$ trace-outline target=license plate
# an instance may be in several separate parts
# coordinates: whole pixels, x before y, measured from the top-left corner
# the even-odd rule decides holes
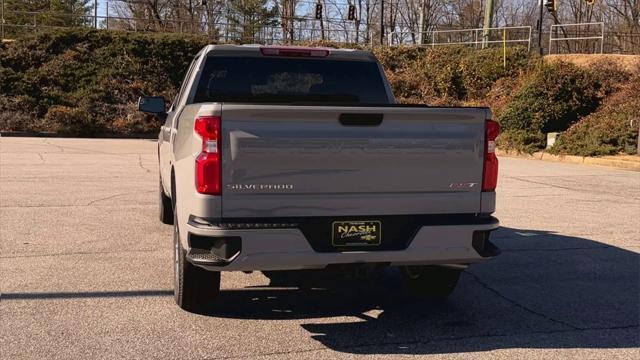
[[[332,242],[333,246],[376,246],[381,244],[381,221],[336,221],[332,223]]]

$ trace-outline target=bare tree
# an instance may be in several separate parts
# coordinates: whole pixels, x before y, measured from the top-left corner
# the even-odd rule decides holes
[[[457,42],[468,42],[473,32],[433,33],[437,30],[482,28],[486,0],[207,0],[207,5],[202,5],[200,0],[99,0],[102,4],[107,3],[112,16],[106,23],[107,27],[138,31],[163,31],[201,34],[233,41],[234,36],[255,35],[243,24],[248,21],[252,26],[271,33],[268,39],[288,43],[303,39],[315,40],[322,38],[343,42],[368,43],[378,38],[383,27],[388,40],[398,43],[427,43],[434,34],[442,34],[440,41]],[[607,41],[621,51],[640,51],[640,0],[598,0],[590,6],[585,0],[560,0],[556,14],[544,13],[543,29],[547,32],[551,24],[568,24],[588,22],[604,22]],[[8,4],[9,20],[15,22],[23,18],[29,21],[31,15],[11,15],[9,11],[25,10],[48,11],[55,14],[39,15],[43,20],[47,16],[52,21],[73,16],[62,12],[70,12],[87,15],[87,0],[4,0]],[[538,2],[534,0],[495,0],[494,26],[535,26],[538,18]],[[554,27],[562,35],[570,37],[570,31],[588,33],[597,27]],[[323,4],[323,17],[320,21],[314,17],[316,1]],[[348,5],[356,6],[355,20],[347,20]],[[274,19],[264,22],[260,19],[266,16],[265,8],[271,14],[276,14]],[[68,26],[90,26],[89,21],[84,22],[77,20]],[[48,4],[71,4],[81,4],[81,6],[53,6]],[[381,13],[381,2],[384,1],[384,14]]]
[[[282,34],[284,42],[292,43],[295,39],[294,40],[295,32],[295,22],[296,18],[295,11],[298,4],[298,0],[280,0],[276,5],[280,14],[280,21],[282,28]]]

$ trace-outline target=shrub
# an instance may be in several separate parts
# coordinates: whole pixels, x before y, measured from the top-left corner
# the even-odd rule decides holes
[[[22,112],[7,110],[9,111],[0,111],[0,129],[11,131],[37,131],[35,127],[36,123],[32,117]]]
[[[384,69],[391,72],[395,72],[406,69],[412,65],[415,62],[425,56],[429,49],[421,47],[398,46],[400,47],[378,47],[373,50],[374,54],[380,62]]]
[[[503,134],[497,139],[500,147],[529,152],[545,147],[545,132],[570,130],[560,136],[553,151],[562,153],[598,155],[622,151],[633,152],[637,130],[626,125],[638,114],[639,85],[627,86],[630,71],[621,70],[614,62],[600,61],[585,69],[564,63],[542,64],[524,48],[509,48],[507,52],[507,68],[503,66],[502,49],[496,48],[477,50],[466,47],[377,47],[373,51],[381,62],[397,100],[401,103],[458,106],[463,105],[490,106],[503,127]],[[11,43],[0,43],[0,130],[27,131],[53,131],[76,136],[152,133],[158,130],[161,122],[134,111],[137,98],[142,95],[160,95],[172,99],[192,58],[207,42],[205,38],[174,34],[144,34],[123,32],[68,29],[32,35]],[[343,47],[339,44],[322,41],[305,44],[311,46]],[[598,109],[601,102],[611,94],[613,98]]]
[[[409,47],[391,47],[375,51],[386,71],[396,98],[403,103],[426,103],[432,105],[458,105],[465,102],[481,103],[495,82],[503,77],[513,77],[531,66],[532,61],[525,48],[513,48],[508,50],[507,69],[503,65],[502,50],[496,49],[476,50],[466,47],[413,48]]]
[[[114,119],[111,123],[111,127],[110,132],[117,134],[131,135],[140,134],[147,134],[155,131],[155,130],[161,123],[159,119],[155,117],[137,112],[132,107],[129,111],[125,111],[126,115]]]
[[[160,126],[158,122],[141,121],[139,117],[129,118],[140,95],[162,95],[169,99],[173,97],[193,57],[207,42],[204,38],[172,34],[142,34],[74,29],[37,34],[2,46],[0,50],[0,97],[9,100],[0,102],[0,111],[21,111],[33,119],[47,119],[41,124],[41,130],[63,132],[68,135],[95,136],[101,132],[123,134],[139,132],[156,132]],[[7,121],[0,124],[2,130],[9,130]],[[17,128],[13,124],[11,130],[27,130]]]
[[[628,83],[633,74],[623,68],[617,63],[608,58],[603,60],[599,60],[590,65],[588,69],[600,82],[602,86],[601,89],[601,96],[606,96],[618,90],[623,86]],[[634,73],[638,75],[638,72]]]
[[[584,156],[610,155],[622,152],[629,154],[635,154],[637,150],[638,126],[640,119],[640,77],[636,77],[632,82],[606,100],[600,109],[572,126],[558,138],[550,152]]]
[[[506,77],[498,79],[493,85],[490,90],[482,101],[482,104],[491,108],[494,118],[499,119],[502,113],[509,104],[514,94],[522,87],[523,83],[522,76],[515,76],[511,77]]]
[[[432,49],[399,47],[397,48],[388,48],[378,51],[381,57],[381,62],[389,79],[394,94],[400,103],[426,103],[432,105],[454,105],[465,96],[465,92],[459,68],[459,59],[471,50],[461,47],[436,48]]]
[[[430,92],[433,97],[448,99],[460,100],[464,98],[466,94],[460,69],[460,60],[469,54],[471,50],[465,47],[442,47],[440,48],[430,49],[423,58],[419,59],[410,70],[410,74],[417,77],[430,89]]]
[[[500,149],[508,150],[526,153],[532,153],[545,147],[546,143],[546,137],[543,133],[517,129],[513,130],[506,129],[508,130],[503,130],[497,140],[497,144]]]
[[[504,66],[503,53],[501,49],[492,48],[479,51],[472,51],[460,60],[460,71],[463,85],[468,98],[473,99],[477,99],[484,98],[497,80],[507,77],[517,77],[519,73],[532,67],[535,58],[531,57],[526,48],[521,47],[507,48],[507,67]]]
[[[518,90],[498,118],[505,132],[516,131],[517,136],[511,138],[525,141],[520,145],[511,141],[511,145],[523,151],[530,151],[535,148],[544,148],[544,142],[538,142],[539,135],[551,132],[564,131],[581,117],[587,115],[592,112],[598,107],[603,96],[601,82],[592,72],[567,63],[558,62],[548,65],[540,65],[532,72],[526,75],[523,86]],[[529,132],[531,136],[523,136],[521,132]]]
[[[85,109],[75,108],[54,105],[49,109],[44,118],[44,126],[49,130],[65,135],[90,136],[97,136],[105,133],[105,127],[100,123],[96,121],[91,116]]]

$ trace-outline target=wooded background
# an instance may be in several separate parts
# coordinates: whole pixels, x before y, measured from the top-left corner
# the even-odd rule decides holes
[[[485,0],[208,0],[204,6],[200,0],[3,0],[4,37],[9,38],[27,32],[38,26],[83,26],[137,31],[176,32],[206,35],[214,40],[242,42],[292,42],[302,40],[327,40],[363,44],[379,42],[381,29],[387,34],[404,33],[409,35],[402,38],[402,42],[417,43],[421,42],[419,33],[436,30],[482,28],[485,11]],[[557,13],[544,12],[543,31],[548,33],[550,24],[604,22],[609,43],[640,43],[640,0],[557,0]],[[493,27],[518,26],[537,26],[539,15],[539,2],[535,0],[494,0]],[[589,35],[593,28],[574,28],[562,36]],[[355,6],[356,20],[347,20],[348,5]],[[321,21],[315,18],[317,3],[323,4]]]

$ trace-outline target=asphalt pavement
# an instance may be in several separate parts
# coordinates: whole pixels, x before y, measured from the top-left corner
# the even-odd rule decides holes
[[[466,269],[454,294],[444,303],[411,300],[402,295],[396,272],[389,270],[370,280],[337,282],[336,287],[307,289],[269,287],[269,280],[260,273],[223,273],[220,306],[208,316],[189,314],[175,306],[172,294],[171,227],[160,223],[157,217],[157,158],[154,140],[31,138],[0,138],[0,359],[172,358],[181,359],[256,358],[392,358],[420,356],[434,358],[511,358],[640,359],[640,173],[599,167],[501,157],[497,212],[502,227],[493,238],[503,252],[498,258]]]

